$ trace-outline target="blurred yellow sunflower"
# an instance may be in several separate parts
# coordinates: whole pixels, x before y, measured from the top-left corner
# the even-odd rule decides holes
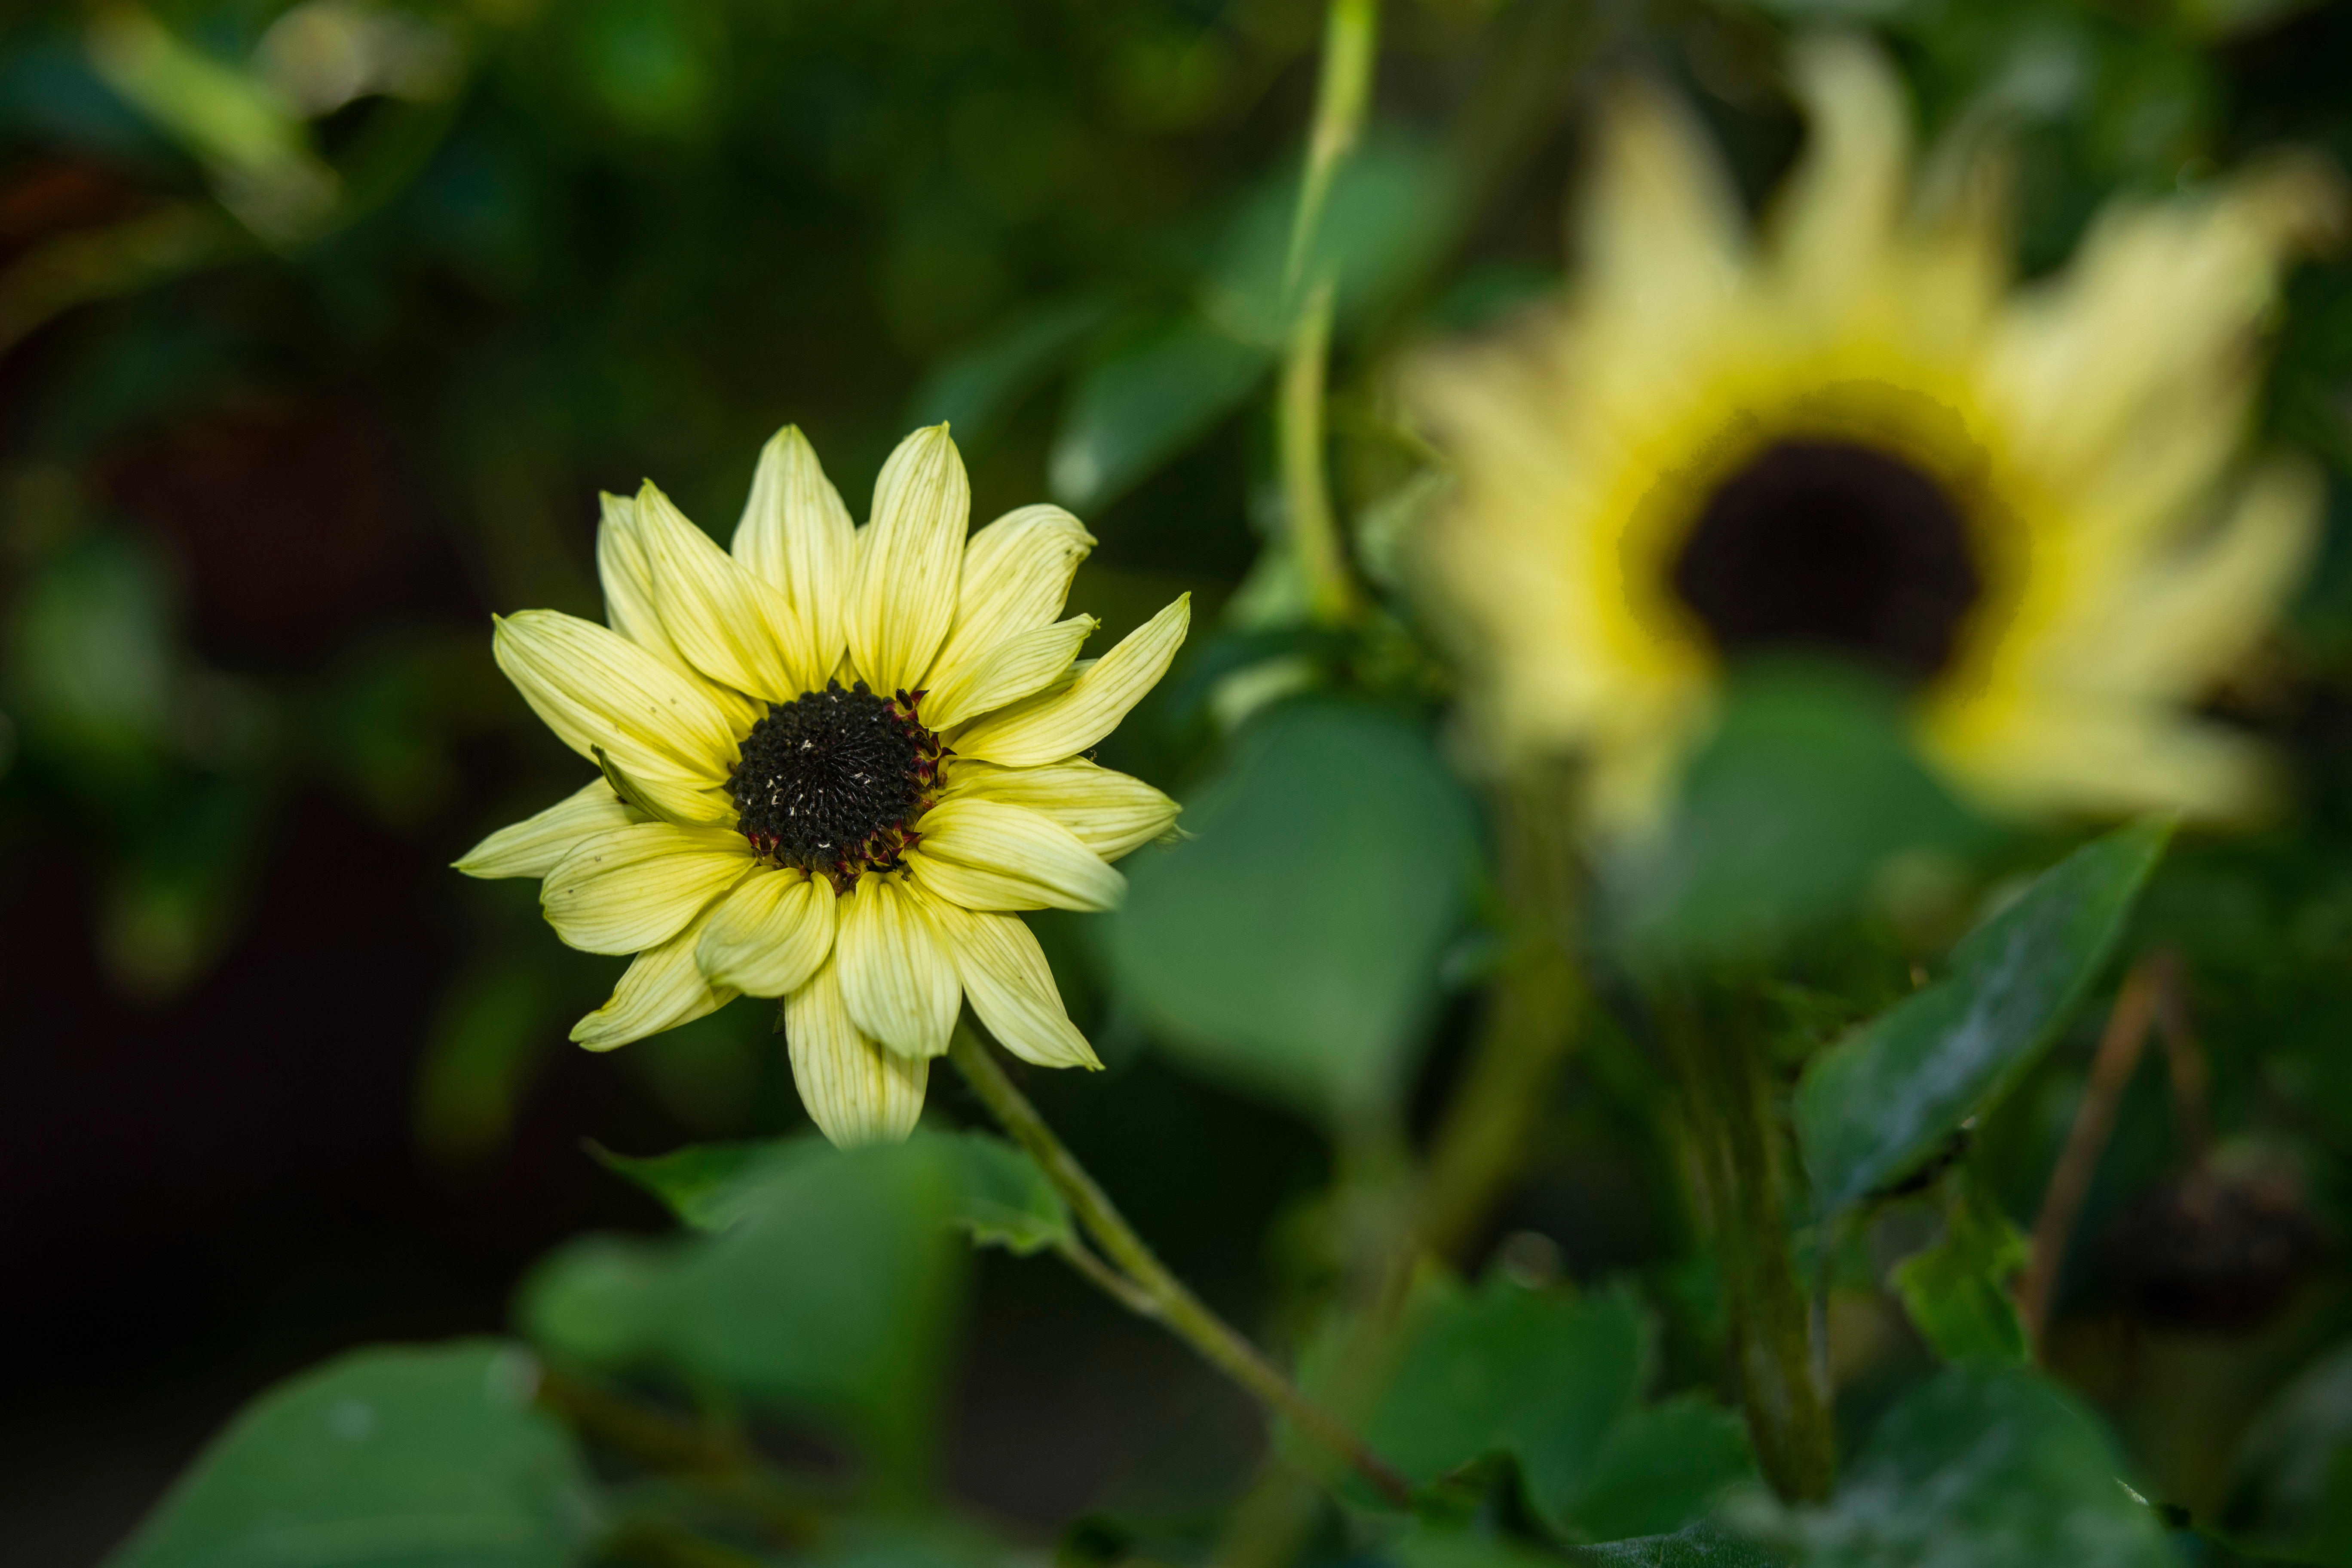
[[[961,458],[943,425],[907,437],[878,476],[871,522],[858,529],[799,430],[785,428],[765,447],[730,552],[721,550],[649,482],[633,500],[605,496],[597,549],[610,627],[542,609],[495,620],[495,657],[534,710],[603,775],[542,813],[492,835],[456,864],[474,877],[541,877],[544,915],[571,946],[635,958],[608,1003],[579,1022],[571,1037],[592,1049],[611,1048],[702,1016],[740,994],[779,997],[800,1096],[821,1130],[838,1144],[903,1139],[920,1113],[929,1058],[944,1053],[962,1000],[1010,1051],[1044,1067],[1099,1065],[1066,1014],[1042,952],[1016,910],[1111,908],[1125,884],[1109,862],[1171,828],[1179,806],[1155,788],[1084,759],[1165,672],[1189,626],[1188,595],[1094,661],[1076,658],[1096,620],[1060,616],[1074,573],[1095,542],[1076,517],[1052,505],[1021,508],[966,537],[970,496]]]
[[[1811,647],[1868,658],[1906,683],[1921,750],[1980,805],[2024,815],[2170,808],[2221,818],[2259,808],[2269,783],[2259,747],[2185,710],[2261,636],[2311,552],[2321,496],[2315,474],[2287,458],[2241,467],[2261,325],[2286,254],[2337,221],[2338,188],[2323,169],[2285,160],[2196,195],[2107,208],[2062,275],[2013,288],[2000,187],[1990,162],[1947,163],[1912,189],[1906,102],[1890,68],[1866,46],[1840,38],[1804,45],[1794,62],[1811,142],[1757,247],[1716,160],[1685,112],[1654,90],[1626,89],[1609,105],[1580,223],[1580,275],[1569,301],[1488,341],[1430,351],[1407,370],[1406,404],[1455,465],[1459,488],[1418,539],[1440,616],[1465,653],[1477,731],[1502,761],[1582,756],[1594,817],[1620,829],[1655,820],[1681,761],[1710,727],[1725,661],[1762,649]]]

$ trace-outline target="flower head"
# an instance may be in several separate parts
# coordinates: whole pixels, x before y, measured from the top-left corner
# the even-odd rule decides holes
[[[2022,813],[2167,808],[2225,816],[2259,805],[2266,775],[2257,747],[2184,711],[2261,634],[2311,550],[2319,499],[2315,476],[2293,459],[2239,462],[2257,363],[2250,351],[2286,253],[2335,221],[2337,188],[2314,166],[2286,161],[2189,198],[2110,206],[2062,275],[2013,288],[1997,184],[1985,162],[1912,185],[1904,96],[1884,60],[1855,42],[1819,41],[1797,61],[1811,139],[1763,241],[1753,246],[1715,159],[1678,106],[1650,90],[1626,90],[1610,107],[1580,225],[1580,281],[1570,302],[1489,342],[1432,352],[1409,374],[1407,400],[1457,465],[1459,493],[1422,540],[1439,610],[1464,649],[1482,735],[1506,764],[1566,752],[1587,758],[1593,812],[1621,828],[1654,819],[1680,761],[1708,728],[1726,661],[1775,647],[1822,648],[1872,661],[1909,688],[1922,750],[1982,805]]]
[[[966,537],[970,491],[958,451],[942,426],[909,435],[882,469],[870,523],[857,528],[798,429],[784,429],[765,448],[730,552],[721,550],[648,482],[633,500],[606,496],[597,546],[610,626],[545,610],[497,620],[497,659],[533,710],[601,775],[546,811],[491,836],[457,864],[475,877],[540,876],[543,911],[564,942],[591,952],[636,955],[610,1000],[572,1031],[581,1045],[608,1049],[702,1016],[740,994],[781,997],[795,1083],[818,1127],[840,1144],[904,1138],[920,1113],[929,1059],[943,1053],[963,1001],[1011,1051],[1042,1066],[1099,1065],[1065,1012],[1049,968],[1018,910],[1111,908],[1125,884],[1109,862],[1171,828],[1179,807],[1156,789],[1084,758],[1165,672],[1188,627],[1189,598],[1180,598],[1096,661],[1076,658],[1096,621],[1060,614],[1075,571],[1095,542],[1074,516],[1054,506],[1025,507]]]

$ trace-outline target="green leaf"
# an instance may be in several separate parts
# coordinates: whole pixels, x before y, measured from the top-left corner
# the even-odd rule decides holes
[[[1025,1153],[1002,1138],[974,1131],[950,1134],[917,1132],[914,1142],[937,1144],[945,1153],[953,1184],[952,1219],[979,1245],[996,1245],[1024,1255],[1073,1239],[1071,1215],[1058,1192]],[[598,1161],[651,1192],[689,1227],[707,1232],[724,1230],[760,1200],[763,1178],[799,1162],[830,1158],[834,1152],[820,1137],[800,1136],[778,1140],[688,1146],[663,1156],[635,1158],[593,1148]]]
[[[2055,1386],[2022,1371],[1957,1365],[1911,1390],[1883,1417],[1848,1469],[1830,1506],[1790,1515],[1791,1534],[1806,1547],[1805,1568],[2017,1568],[2022,1564],[2063,1564],[2066,1568],[2169,1568],[2176,1563],[2158,1518],[2118,1479],[2122,1458],[2106,1432]]]
[[[1382,708],[1328,700],[1298,700],[1267,710],[1240,733],[1227,768],[1191,801],[1183,820],[1192,839],[1129,860],[1130,896],[1109,927],[1111,956],[1124,992],[1167,1049],[1208,1075],[1318,1114],[1339,1114],[1397,1096],[1439,995],[1439,959],[1464,923],[1479,847],[1475,810],[1420,725]]]
[[[1274,361],[1267,348],[1237,340],[1197,317],[1183,317],[1122,346],[1082,374],[1075,385],[1049,459],[1049,483],[1056,500],[1079,511],[1097,508],[1113,500],[1205,435],[1251,397]]]
[[[1416,1484],[1426,1484],[1489,1455],[1505,1454],[1516,1460],[1534,1512],[1559,1536],[1590,1540],[1669,1533],[1701,1518],[1725,1489],[1754,1474],[1738,1418],[1694,1395],[1643,1408],[1638,1403],[1652,1365],[1649,1329],[1638,1307],[1622,1295],[1581,1300],[1561,1292],[1528,1289],[1496,1276],[1474,1291],[1444,1281],[1428,1287],[1413,1310],[1408,1340],[1363,1430],[1368,1442]]]
[[[1391,1545],[1385,1554],[1401,1568],[1542,1568],[1565,1563],[1581,1568],[1787,1568],[1791,1559],[1767,1547],[1733,1535],[1712,1524],[1699,1523],[1679,1531],[1543,1552],[1526,1544],[1422,1525]]]
[[[1967,1120],[1998,1099],[2038,1058],[2083,998],[2109,957],[2135,900],[2169,840],[2170,823],[2154,819],[2126,826],[2086,845],[2038,878],[2022,895],[1970,932],[1954,950],[1949,975],[1918,991],[1817,1057],[1799,1086],[1795,1118],[1821,1214],[1833,1213],[1912,1170]]]
[[[522,1347],[498,1341],[467,1341],[429,1347],[367,1349],[346,1355],[265,1393],[232,1420],[109,1563],[109,1568],[555,1568],[583,1561],[594,1521],[587,1478],[567,1432],[532,1405],[539,1369]]]
[[[600,1163],[638,1184],[665,1204],[681,1222],[697,1231],[720,1232],[741,1216],[747,1198],[755,1200],[761,1189],[756,1178],[762,1172],[782,1168],[797,1161],[823,1159],[832,1151],[820,1137],[801,1136],[789,1139],[688,1145],[664,1155],[643,1157],[623,1156],[593,1143],[590,1150]]]
[[[1725,1491],[1757,1476],[1743,1422],[1737,1414],[1696,1394],[1685,1394],[1629,1413],[1610,1428],[1598,1455],[1572,1495],[1537,1500],[1555,1527],[1597,1542],[1671,1535],[1701,1521]]]
[[[960,447],[968,454],[980,451],[1001,428],[1014,408],[1076,353],[1083,341],[1109,323],[1115,309],[1110,300],[1092,295],[1047,303],[1026,313],[1005,329],[937,366],[924,381],[914,400],[909,426],[950,423]]]
[[[1443,241],[1442,212],[1447,204],[1447,166],[1428,149],[1394,133],[1377,133],[1339,163],[1328,191],[1324,211],[1302,273],[1306,278],[1329,276],[1336,281],[1336,312],[1342,325],[1381,303],[1431,258],[1431,247]],[[1293,225],[1297,210],[1301,171],[1295,167],[1254,191],[1234,216],[1215,269],[1203,287],[1203,307],[1210,319],[1236,336],[1278,351],[1293,324],[1291,312],[1297,301],[1286,278]]]
[[[672,1156],[664,1172],[716,1234],[648,1241],[592,1237],[557,1252],[525,1282],[519,1310],[532,1337],[551,1352],[613,1372],[656,1371],[688,1383],[712,1382],[753,1401],[846,1426],[888,1468],[910,1477],[923,1465],[945,1366],[946,1330],[961,1280],[961,1252],[949,1232],[955,1181],[952,1160],[937,1142],[835,1152],[810,1138],[756,1151],[736,1178],[699,1188],[684,1173],[726,1163],[725,1153],[697,1162]]]
[[[1781,939],[1843,913],[1888,858],[1905,850],[1959,849],[1983,832],[1918,761],[1906,740],[1905,716],[1897,694],[1868,676],[1836,666],[1773,661],[1737,676],[1719,728],[1687,770],[1674,820],[1664,837],[1622,854],[1606,871],[1615,931],[1628,955],[1642,964],[1685,963],[1766,953]]]
[[[1676,1532],[1569,1548],[1561,1554],[1570,1563],[1587,1568],[1789,1568],[1790,1559],[1758,1543],[1727,1532],[1714,1524],[1703,1522]]]
[[[1970,1179],[1963,1166],[1942,1184],[1945,1194],[1945,1234],[1940,1241],[1896,1265],[1891,1279],[1916,1327],[1936,1353],[1945,1360],[2022,1367],[2031,1357],[2027,1331],[2007,1284],[2027,1263],[2028,1249],[2024,1236]]]
[[[974,1130],[940,1138],[951,1155],[956,1180],[954,1222],[968,1232],[976,1246],[999,1246],[1022,1256],[1075,1241],[1072,1214],[1061,1194],[1025,1152],[1002,1138]]]

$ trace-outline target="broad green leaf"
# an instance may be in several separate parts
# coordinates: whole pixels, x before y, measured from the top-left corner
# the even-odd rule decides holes
[[[1226,769],[1191,801],[1183,820],[1190,840],[1129,858],[1130,896],[1108,929],[1118,982],[1161,1044],[1203,1073],[1320,1115],[1396,1097],[1439,995],[1439,958],[1464,924],[1479,849],[1475,810],[1420,725],[1384,708],[1304,700],[1272,708],[1241,731]]]
[[[1636,1405],[1652,1363],[1646,1328],[1637,1309],[1619,1296],[1583,1300],[1563,1292],[1526,1289],[1496,1275],[1473,1290],[1447,1283],[1431,1287],[1416,1306],[1408,1341],[1363,1430],[1368,1442],[1412,1481],[1423,1484],[1492,1453],[1512,1453],[1520,1458],[1531,1489],[1552,1497],[1572,1492],[1595,1468],[1610,1429]]]
[[[691,1204],[723,1231],[654,1241],[592,1237],[561,1250],[525,1282],[520,1313],[533,1338],[553,1353],[614,1372],[658,1372],[686,1382],[711,1382],[752,1401],[847,1426],[887,1465],[906,1475],[920,1468],[945,1368],[945,1331],[961,1279],[960,1251],[950,1233],[955,1180],[951,1160],[937,1142],[835,1152],[803,1138],[749,1162],[740,1179],[696,1193]]]
[[[953,1187],[952,1219],[980,1245],[997,1245],[1025,1255],[1068,1240],[1073,1235],[1067,1205],[1030,1157],[1005,1140],[978,1131],[942,1135],[918,1131],[915,1142],[938,1144],[946,1153]],[[659,1197],[684,1224],[701,1231],[722,1231],[759,1200],[763,1178],[797,1162],[829,1159],[835,1152],[822,1139],[802,1136],[779,1140],[688,1146],[662,1156],[634,1158],[595,1149],[597,1159]]]
[[[1731,1534],[1713,1524],[1699,1523],[1679,1531],[1545,1552],[1526,1544],[1423,1524],[1390,1546],[1384,1554],[1400,1568],[1540,1568],[1565,1563],[1580,1568],[1790,1568],[1792,1560],[1785,1554]]]
[[[595,1522],[586,1474],[567,1432],[532,1405],[539,1373],[532,1357],[520,1346],[497,1341],[466,1341],[428,1347],[369,1349],[346,1355],[265,1393],[232,1420],[109,1563],[109,1568],[555,1568],[584,1562]]]
[[[1423,1485],[1489,1455],[1503,1454],[1516,1460],[1535,1514],[1562,1538],[1590,1540],[1669,1533],[1700,1520],[1725,1489],[1753,1475],[1738,1418],[1692,1395],[1644,1408],[1638,1403],[1652,1365],[1649,1331],[1638,1307],[1621,1295],[1582,1299],[1554,1291],[1528,1289],[1497,1276],[1473,1291],[1444,1281],[1427,1287],[1413,1309],[1408,1340],[1363,1429],[1367,1441],[1415,1483]]]
[[[1569,1548],[1560,1555],[1580,1568],[1790,1568],[1790,1558],[1704,1521],[1676,1532]]]
[[[1440,216],[1448,198],[1444,184],[1447,171],[1428,149],[1394,134],[1378,134],[1353,152],[1335,172],[1303,275],[1335,279],[1337,313],[1343,324],[1388,298],[1430,258],[1432,244],[1442,243]],[[1287,265],[1301,171],[1295,167],[1254,191],[1234,215],[1215,269],[1202,288],[1205,314],[1235,336],[1278,350],[1288,332],[1297,299],[1287,286]]]
[[[1268,348],[1240,341],[1197,317],[1183,317],[1114,351],[1083,373],[1075,385],[1049,459],[1050,487],[1056,500],[1082,511],[1107,504],[1202,437],[1251,397],[1274,361]]]
[[[1845,1473],[1830,1505],[1790,1516],[1790,1535],[1803,1545],[1805,1568],[2016,1568],[2054,1563],[2066,1568],[2169,1568],[2177,1563],[2158,1517],[2119,1479],[2122,1458],[2108,1433],[2057,1387],[2023,1371],[1954,1365],[1907,1393],[1879,1422]]]
[[[2071,1015],[2105,965],[2133,904],[2170,837],[2168,822],[2151,820],[2126,826],[2084,846],[2037,879],[2019,898],[1971,931],[1954,949],[1949,973],[1856,1030],[1811,1061],[1798,1089],[1795,1117],[1820,1213],[1831,1214],[1910,1171],[1968,1119],[1995,1100],[2032,1064]]]
[[[596,1160],[645,1189],[667,1205],[682,1223],[702,1232],[722,1231],[742,1215],[747,1197],[757,1198],[760,1174],[800,1161],[823,1160],[833,1151],[820,1137],[803,1136],[784,1139],[689,1145],[660,1156],[627,1157],[592,1144]]]
[[[1083,341],[1109,323],[1116,307],[1107,299],[1091,295],[1047,303],[1026,313],[1001,331],[935,367],[918,391],[908,424],[911,426],[949,423],[962,451],[974,454],[986,445],[1017,406],[1076,353]]]
[[[1642,963],[1684,963],[1763,954],[1781,939],[1849,910],[1874,872],[1897,852],[1961,848],[1983,832],[1924,767],[1908,746],[1898,696],[1872,678],[1834,666],[1775,661],[1738,675],[1718,729],[1685,774],[1682,796],[1665,835],[1625,852],[1606,869],[1614,927],[1628,954]]]
[[[1938,1242],[1905,1260],[1893,1270],[1892,1281],[1916,1327],[1936,1353],[1946,1361],[2024,1366],[2031,1350],[2024,1324],[2008,1286],[2027,1262],[2027,1243],[2015,1226],[1968,1176],[1964,1167],[1945,1182],[1945,1234]]]
[[[978,1246],[999,1246],[1022,1256],[1074,1241],[1073,1218],[1065,1198],[1026,1152],[1003,1138],[979,1131],[965,1131],[939,1139],[951,1154],[956,1183],[954,1218]]]
[[[1628,1413],[1608,1431],[1598,1455],[1571,1494],[1535,1500],[1555,1527],[1594,1542],[1671,1535],[1700,1521],[1727,1489],[1756,1479],[1744,1424],[1737,1414],[1698,1395],[1685,1394]]]

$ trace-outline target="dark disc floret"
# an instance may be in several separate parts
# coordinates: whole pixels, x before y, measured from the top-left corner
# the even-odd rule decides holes
[[[1723,653],[1731,656],[1780,649],[1806,649],[1859,658],[1908,684],[1928,681],[1949,666],[1967,616],[1981,595],[1983,583],[1964,507],[1940,481],[1902,456],[1859,443],[1831,439],[1787,439],[1767,446],[1725,479],[1708,497],[1672,570],[1673,585]]]
[[[919,837],[910,826],[932,804],[942,752],[938,737],[920,722],[917,710],[922,693],[881,697],[861,681],[846,690],[837,682],[770,709],[740,743],[740,759],[727,785],[739,811],[739,828],[764,860],[827,876],[845,892],[861,872],[904,870],[903,854]]]

